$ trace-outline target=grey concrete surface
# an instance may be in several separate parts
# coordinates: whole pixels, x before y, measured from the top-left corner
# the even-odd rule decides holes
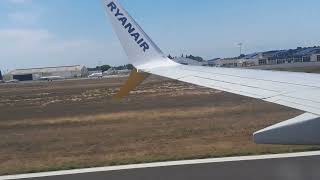
[[[248,161],[228,162],[210,163],[206,164],[186,165],[166,167],[159,167],[140,169],[121,170],[115,171],[101,172],[59,176],[39,178],[32,178],[32,180],[216,180],[214,179],[221,180],[320,180],[320,156],[312,156],[310,157],[300,157],[277,159],[258,160]]]

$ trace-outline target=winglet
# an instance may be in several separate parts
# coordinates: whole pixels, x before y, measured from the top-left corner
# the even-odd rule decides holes
[[[129,59],[130,63],[134,65],[138,70],[147,70],[148,68],[152,68],[177,65],[178,64],[168,58],[164,54],[160,49],[143,30],[138,24],[121,5],[117,0],[102,0],[108,16],[117,35]]]
[[[138,24],[120,4],[117,0],[102,0],[107,13],[111,21],[113,27],[128,57],[130,63],[133,64],[136,69],[132,71],[128,81],[123,87],[119,93],[113,99],[120,99],[125,96],[129,94],[129,92],[141,83],[148,75],[142,72],[147,72],[151,69],[161,67],[176,66],[178,64],[166,57],[160,49],[143,30]]]
[[[113,99],[117,101],[118,101],[125,97],[129,95],[130,92],[144,81],[149,75],[148,73],[140,72],[136,69],[133,69],[129,77],[129,78],[125,84],[116,95],[113,96]]]

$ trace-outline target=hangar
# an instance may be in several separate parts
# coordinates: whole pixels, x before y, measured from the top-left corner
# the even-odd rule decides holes
[[[18,69],[14,70],[9,73],[10,79],[15,79],[20,81],[24,81],[39,80],[43,77],[53,76],[57,76],[66,79],[85,77],[89,76],[88,75],[88,69],[84,66],[80,65],[77,65],[73,66],[69,66],[49,67],[38,68],[24,69]]]

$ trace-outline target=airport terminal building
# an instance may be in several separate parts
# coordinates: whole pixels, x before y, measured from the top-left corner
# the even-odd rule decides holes
[[[84,66],[80,65],[77,65],[73,66],[69,66],[49,67],[38,68],[24,69],[17,69],[12,71],[8,74],[10,78],[11,79],[15,79],[21,81],[26,81],[39,80],[43,77],[53,76],[57,76],[66,79],[76,78],[87,77],[88,75],[88,69]]]

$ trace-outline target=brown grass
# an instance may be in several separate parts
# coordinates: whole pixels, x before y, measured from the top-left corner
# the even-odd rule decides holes
[[[0,123],[0,174],[9,174],[112,165],[186,159],[228,156],[288,152],[318,149],[320,147],[300,146],[280,146],[256,145],[252,143],[251,135],[255,131],[270,125],[300,114],[302,112],[242,97],[159,78],[151,78],[148,82],[139,87],[130,97],[119,103],[112,102],[110,97],[117,89],[124,79],[118,79],[89,80],[46,83],[32,83],[4,86],[0,86],[0,102],[12,105],[0,107],[1,118]]]

